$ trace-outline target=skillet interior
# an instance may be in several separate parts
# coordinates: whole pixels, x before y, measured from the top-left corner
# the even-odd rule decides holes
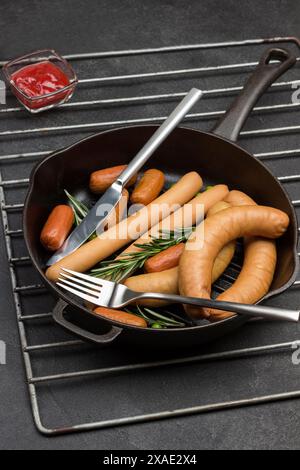
[[[291,221],[288,231],[278,242],[278,263],[272,286],[267,297],[280,293],[294,282],[297,271],[298,260],[296,247],[297,243],[297,223],[295,214],[285,191],[264,165],[238,146],[215,135],[186,128],[177,128],[160,147],[151,158],[146,167],[158,167],[166,173],[167,185],[173,182],[186,172],[194,170],[200,173],[206,184],[227,183],[230,188],[243,190],[259,203],[281,209],[289,215]],[[48,282],[43,273],[46,259],[50,256],[42,247],[39,241],[39,234],[46,219],[53,206],[65,200],[64,187],[87,202],[92,202],[92,195],[87,191],[89,175],[94,170],[128,162],[150,137],[158,126],[136,126],[106,131],[87,138],[44,159],[32,172],[30,186],[25,205],[23,222],[25,241],[34,264],[49,287],[74,306],[80,306],[73,298],[61,294],[55,286]],[[211,325],[205,325],[205,330],[215,328],[225,323],[234,323],[233,318]],[[170,333],[170,329],[157,331],[148,329],[149,333],[155,331],[162,334]],[[188,329],[192,331],[201,327]]]

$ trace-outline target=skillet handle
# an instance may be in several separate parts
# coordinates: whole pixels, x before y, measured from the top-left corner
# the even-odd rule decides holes
[[[248,116],[260,97],[269,87],[273,82],[296,63],[296,56],[290,51],[279,48],[269,48],[263,55],[254,72],[249,79],[240,95],[236,98],[231,107],[224,116],[217,124],[212,132],[216,134],[231,140],[236,141],[241,130]],[[279,61],[275,63],[269,63],[274,60]]]
[[[96,334],[83,329],[78,326],[67,320],[64,314],[66,309],[69,305],[63,300],[59,300],[54,308],[52,313],[54,321],[64,328],[85,340],[91,341],[100,345],[108,345],[112,343],[121,333],[123,329],[112,326],[110,331],[105,334]]]

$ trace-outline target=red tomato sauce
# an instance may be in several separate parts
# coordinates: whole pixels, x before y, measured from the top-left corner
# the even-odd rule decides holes
[[[68,78],[61,69],[49,61],[44,61],[38,63],[25,66],[12,74],[11,78],[16,88],[21,91],[30,99],[28,101],[21,93],[17,93],[18,98],[28,107],[32,109],[42,108],[61,101],[65,99],[66,95],[70,94],[73,90],[65,90],[53,96],[45,96],[51,93],[56,92],[71,84]],[[41,99],[32,100],[32,98],[37,98],[41,96]]]

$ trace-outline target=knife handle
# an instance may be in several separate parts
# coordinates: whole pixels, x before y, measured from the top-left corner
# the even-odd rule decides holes
[[[127,183],[141,168],[159,146],[173,130],[182,120],[188,112],[201,97],[203,93],[200,89],[193,88],[184,98],[169,116],[155,132],[143,147],[136,155],[120,175],[117,181],[121,183],[124,188]]]

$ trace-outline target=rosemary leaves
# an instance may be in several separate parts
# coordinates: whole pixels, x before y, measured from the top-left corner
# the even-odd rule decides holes
[[[64,190],[65,193],[67,197],[74,212],[74,216],[76,225],[79,225],[83,219],[87,214],[89,210],[87,206],[83,203],[79,201],[66,190]]]
[[[180,316],[172,312],[168,311],[159,311],[155,309],[151,308],[142,307],[137,305],[134,309],[130,310],[126,309],[127,312],[140,316],[145,319],[149,327],[156,329],[169,328],[180,328],[190,326],[193,322],[186,318]]]

